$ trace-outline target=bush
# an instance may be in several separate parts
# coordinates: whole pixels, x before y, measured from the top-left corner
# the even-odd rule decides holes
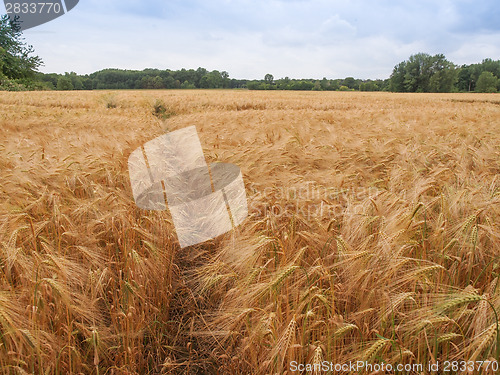
[[[380,90],[379,86],[375,83],[371,81],[369,81],[360,84],[359,89],[361,91],[378,91]]]
[[[194,84],[188,81],[184,81],[181,85],[180,89],[194,89],[196,88]]]
[[[0,76],[0,90],[5,91],[27,91],[26,87],[23,85],[19,83],[14,80],[9,79],[4,76]]]
[[[0,74],[0,91],[22,91],[45,90],[51,90],[53,89],[52,85],[48,82],[29,80],[31,79],[10,79]]]
[[[110,97],[107,101],[106,106],[108,109],[113,109],[117,107],[117,102],[115,98],[114,97]]]
[[[153,115],[161,119],[166,119],[176,114],[175,113],[175,112],[169,109],[162,100],[158,99],[154,102],[153,109]]]

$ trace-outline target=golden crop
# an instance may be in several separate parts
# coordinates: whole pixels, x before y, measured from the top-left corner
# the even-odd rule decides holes
[[[499,360],[500,346],[498,330],[500,251],[500,101],[497,95],[218,91],[125,91],[0,93],[0,367],[4,373],[64,374],[69,373],[123,374],[169,373],[270,374],[290,372],[289,362],[306,363],[361,361],[397,363],[425,363],[448,360]],[[135,207],[128,178],[127,159],[131,151],[160,134],[195,124],[208,162],[219,160],[240,166],[247,188],[250,216],[237,231],[207,243],[180,250],[168,212],[143,211]]]

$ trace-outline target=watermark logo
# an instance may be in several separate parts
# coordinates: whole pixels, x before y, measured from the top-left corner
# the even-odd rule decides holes
[[[350,202],[358,202],[370,199],[374,199],[385,190],[374,186],[364,187],[340,188],[323,186],[314,181],[301,181],[299,185],[291,181],[289,185],[285,184],[277,186],[268,186],[261,188],[258,183],[249,183],[248,189],[254,193],[251,197],[249,204],[249,209],[250,215],[260,218],[268,216],[272,216],[276,218],[290,218],[299,216],[308,221],[319,219],[333,219],[344,213]],[[406,199],[405,195],[405,191],[398,195],[402,199]]]
[[[242,223],[248,215],[248,207],[242,175],[239,166],[226,163],[214,163],[207,165],[195,126],[190,126],[155,138],[132,152],[128,160],[129,174],[135,203],[140,208],[148,210],[169,210],[171,214],[181,248],[204,242],[227,232]]]
[[[6,11],[11,21],[17,24],[22,32],[23,31],[35,27],[53,20],[63,15],[71,10],[78,4],[79,0],[54,0],[49,2],[45,2],[37,0],[4,0]]]

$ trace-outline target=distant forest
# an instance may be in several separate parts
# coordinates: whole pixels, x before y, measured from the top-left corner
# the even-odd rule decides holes
[[[106,69],[87,75],[78,75],[74,72],[62,74],[47,74],[37,73],[36,77],[47,89],[68,90],[135,89],[221,89],[280,90],[350,91],[434,92],[500,92],[500,60],[485,59],[481,63],[458,66],[449,61],[441,54],[432,56],[424,53],[418,53],[395,66],[389,79],[365,80],[350,77],[339,79],[293,79],[288,77],[276,79],[272,74],[266,74],[262,80],[231,79],[226,71],[209,71],[205,68],[173,70],[146,69],[141,71],[116,69]]]
[[[79,75],[74,72],[62,74],[53,73],[45,74],[37,70],[44,63],[34,52],[34,48],[24,42],[19,25],[9,19],[6,14],[0,17],[0,90],[16,91],[27,90],[67,90],[138,89],[235,89],[268,90],[363,91],[426,92],[500,92],[500,60],[485,59],[481,63],[459,66],[449,61],[441,53],[433,56],[425,53],[418,53],[395,66],[390,77],[386,79],[364,80],[351,77],[340,79],[296,79],[287,77],[276,79],[270,72],[260,80],[253,80],[230,78],[229,72],[214,70],[209,72],[206,68],[173,70],[147,69],[141,70],[106,69],[86,75]]]

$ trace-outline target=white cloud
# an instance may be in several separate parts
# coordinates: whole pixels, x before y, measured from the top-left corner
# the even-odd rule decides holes
[[[363,78],[387,78],[395,64],[418,52],[443,53],[451,60],[459,63],[479,61],[486,57],[500,59],[500,33],[466,27],[462,24],[471,8],[477,9],[470,13],[475,23],[482,17],[489,20],[486,3],[496,4],[491,0],[475,8],[475,3],[462,0],[456,2],[423,0],[419,2],[382,0],[376,2],[365,0],[343,1],[333,0],[216,0],[209,2],[198,0],[142,1],[136,0],[82,1],[68,15],[26,32],[25,36],[45,62],[44,71],[88,73],[108,67],[139,69],[150,67],[175,69],[205,67],[209,69],[227,70],[233,78],[261,78],[268,72],[276,77],[287,76],[294,78],[341,78],[348,76]]]
[[[457,49],[449,52],[446,56],[452,61],[459,65],[481,62],[484,58],[489,58],[500,59],[500,32],[495,33],[469,36],[459,45]]]

